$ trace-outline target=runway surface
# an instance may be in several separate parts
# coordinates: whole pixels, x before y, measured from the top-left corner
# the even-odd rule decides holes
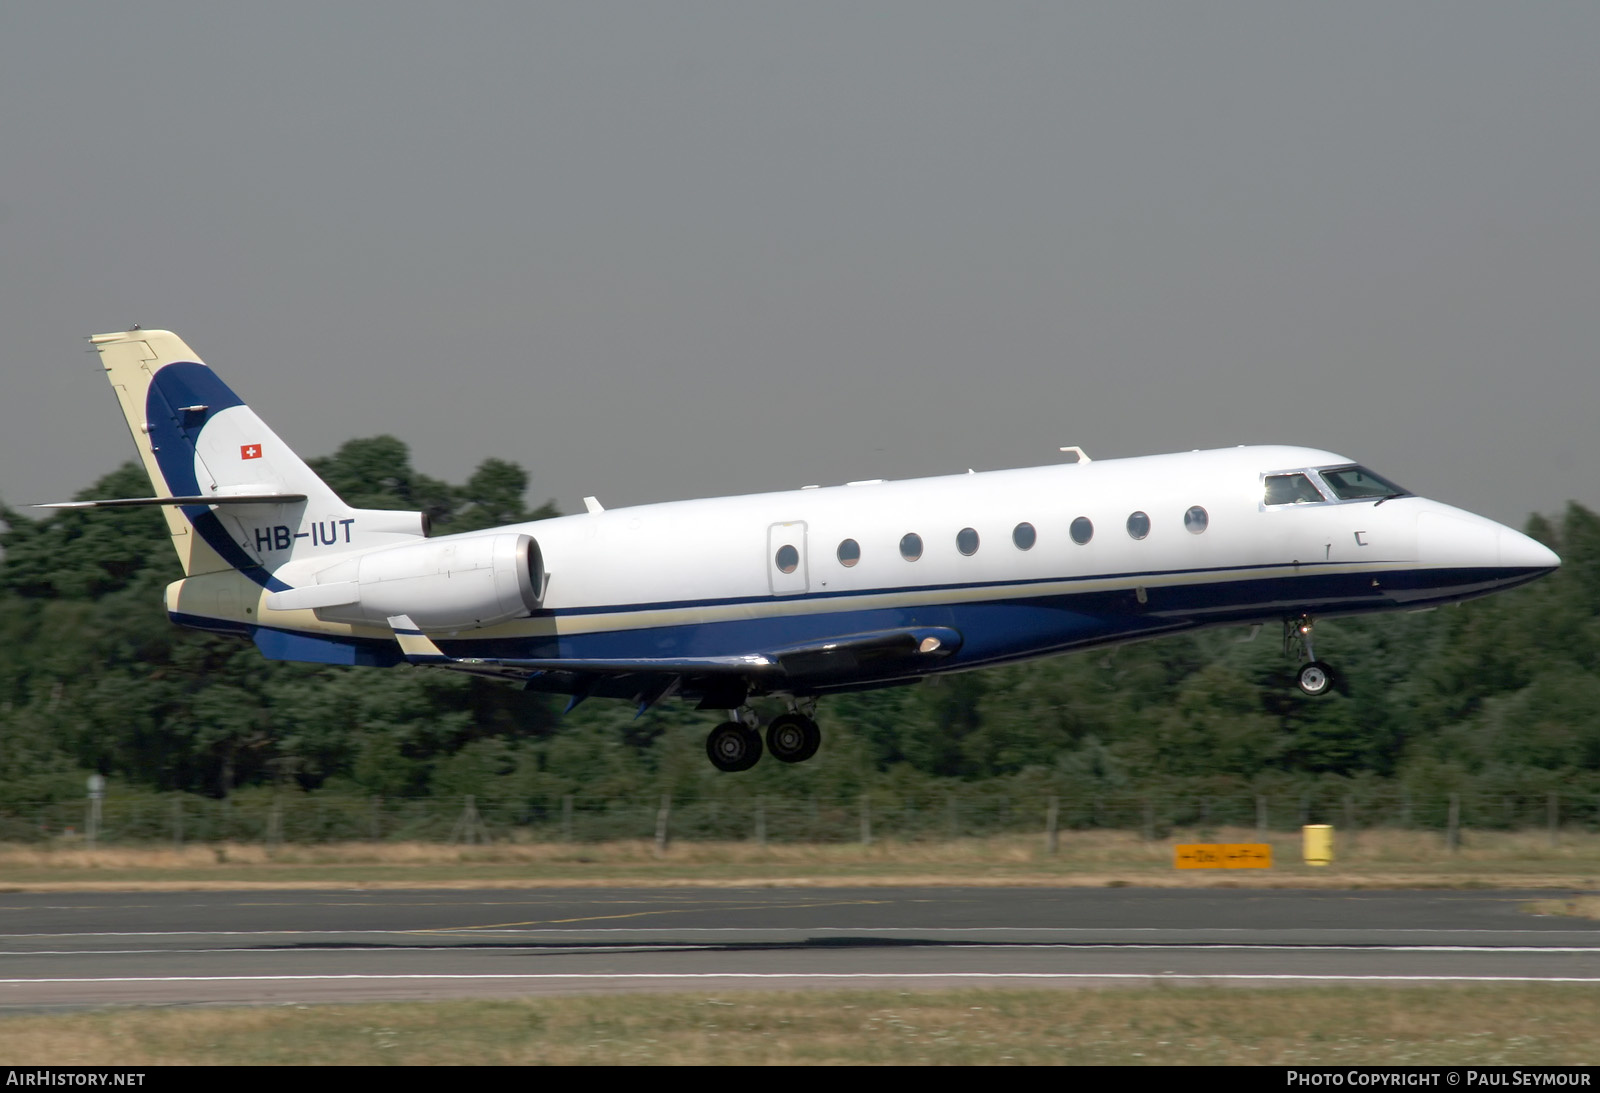
[[[1361,891],[1110,889],[633,889],[0,895],[0,1010],[125,1004],[272,1003],[516,996],[567,992],[965,986],[1090,986],[1163,982],[1253,985],[1560,981],[1600,984],[1600,922],[1528,914],[1525,903],[1555,895],[1548,891]]]

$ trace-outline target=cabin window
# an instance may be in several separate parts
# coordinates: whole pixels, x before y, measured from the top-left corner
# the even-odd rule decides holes
[[[1072,521],[1070,528],[1070,535],[1074,542],[1080,545],[1085,545],[1092,539],[1094,530],[1092,523],[1088,518],[1080,516]]]
[[[900,552],[903,558],[908,561],[917,561],[923,553],[923,543],[921,537],[916,533],[907,533],[901,540],[899,546]]]
[[[1365,468],[1353,465],[1344,467],[1319,469],[1318,472],[1339,500],[1378,499],[1409,496],[1409,491],[1374,474]]]
[[[1198,535],[1204,532],[1207,528],[1209,520],[1207,512],[1203,507],[1193,506],[1186,511],[1184,518],[1185,527],[1190,533]]]
[[[1128,518],[1126,524],[1127,531],[1130,537],[1135,540],[1142,540],[1147,537],[1150,529],[1150,521],[1148,515],[1142,511],[1134,511]]]
[[[778,569],[785,574],[793,573],[799,566],[799,553],[796,547],[789,545],[784,545],[776,552],[775,563]]]
[[[1264,504],[1268,506],[1313,503],[1319,503],[1326,500],[1307,475],[1302,473],[1267,475],[1264,480]]]
[[[853,567],[860,561],[860,547],[856,540],[847,538],[840,543],[836,552],[839,563],[845,567]]]
[[[1013,531],[1012,538],[1015,546],[1020,550],[1027,551],[1035,545],[1037,536],[1034,526],[1026,522],[1017,524]]]
[[[979,536],[975,529],[969,527],[961,530],[957,536],[956,541],[959,552],[965,556],[971,556],[977,552],[979,545]]]

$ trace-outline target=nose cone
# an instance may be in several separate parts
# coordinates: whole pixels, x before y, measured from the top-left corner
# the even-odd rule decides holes
[[[1498,568],[1500,564],[1500,538],[1502,533],[1513,535],[1517,534],[1496,523],[1466,512],[1440,506],[1423,512],[1417,518],[1418,561],[1427,566],[1465,569]]]
[[[1556,554],[1538,542],[1507,527],[1470,513],[1438,504],[1420,513],[1417,522],[1418,563],[1429,576],[1424,582],[1432,592],[1451,599],[1464,598],[1523,584],[1556,569],[1561,563]]]
[[[1439,506],[1419,514],[1417,525],[1419,561],[1427,565],[1547,572],[1560,566],[1560,559],[1553,551],[1527,536],[1487,519],[1464,511]]]
[[[1515,569],[1536,570],[1540,573],[1549,572],[1560,566],[1561,560],[1554,552],[1532,538],[1502,526],[1498,536],[1498,551],[1501,566]]]

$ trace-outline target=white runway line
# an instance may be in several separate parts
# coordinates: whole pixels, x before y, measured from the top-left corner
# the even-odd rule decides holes
[[[690,952],[719,948],[717,944],[687,941],[665,941],[630,945],[623,942],[598,943],[577,948],[570,943],[558,946],[534,942],[488,946],[350,945],[331,950],[324,948],[241,947],[197,948],[41,950],[0,951],[0,960],[11,957],[62,956],[267,954],[288,956],[339,953],[387,953],[420,952],[442,954],[489,951],[508,953],[549,950],[584,954],[673,951]],[[1211,943],[1094,943],[1024,942],[972,943],[950,942],[937,945],[944,950],[971,949],[994,951],[1005,949],[1036,950],[1055,949],[1085,952],[1093,950],[1133,950],[1211,952],[1228,951],[1251,952],[1432,953],[1447,954],[1472,953],[1530,954],[1534,953],[1600,955],[1600,946],[1356,945],[1275,943],[1261,944]],[[777,941],[762,944],[804,946],[804,940],[788,943]]]

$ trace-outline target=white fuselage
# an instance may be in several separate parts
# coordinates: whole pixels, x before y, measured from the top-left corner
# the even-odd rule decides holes
[[[1215,623],[1388,610],[1461,599],[1531,579],[1559,563],[1551,551],[1509,528],[1418,496],[1270,505],[1263,498],[1264,475],[1351,463],[1327,451],[1291,447],[1239,448],[667,503],[585,513],[497,529],[535,538],[547,577],[541,607],[527,618],[434,634],[453,656],[572,658],[727,656],[895,627],[942,626],[960,631],[962,648],[936,670],[956,670]],[[278,574],[298,585],[328,563],[301,557]]]

